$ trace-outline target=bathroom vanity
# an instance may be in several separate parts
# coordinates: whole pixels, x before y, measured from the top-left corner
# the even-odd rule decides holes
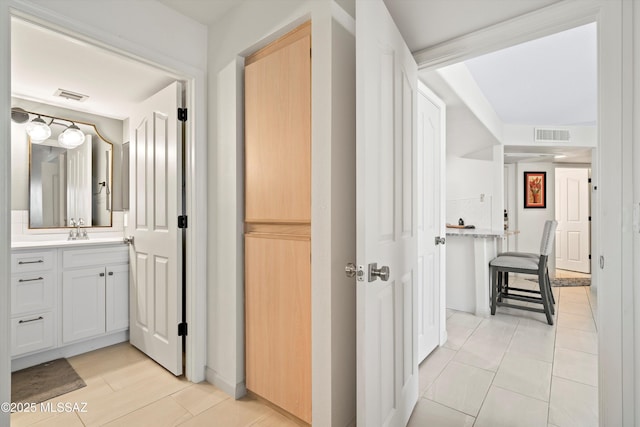
[[[129,281],[128,246],[124,244],[122,238],[107,238],[92,240],[25,242],[12,243],[11,266],[11,351],[13,371],[61,357],[67,357],[128,340],[129,312]]]

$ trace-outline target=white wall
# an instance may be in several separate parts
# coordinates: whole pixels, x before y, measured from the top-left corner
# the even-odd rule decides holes
[[[471,224],[484,229],[503,230],[503,219],[502,215],[503,209],[503,147],[499,145],[487,148],[490,157],[484,160],[465,158],[447,152],[446,162],[447,180],[446,197],[447,201],[446,222],[457,224],[459,217],[463,218],[466,224]],[[456,123],[448,123],[447,127],[456,125]],[[480,201],[482,195],[484,195],[484,202]]]
[[[598,130],[596,126],[541,126],[513,125],[505,124],[503,127],[503,141],[505,145],[522,146],[553,147],[597,147],[598,137]],[[544,128],[568,130],[570,133],[570,141],[566,142],[534,142],[535,128]]]
[[[540,244],[545,221],[555,219],[555,166],[551,163],[518,163],[516,171],[517,182],[516,184],[517,198],[516,202],[517,210],[517,216],[516,221],[519,232],[517,243],[517,250],[523,252],[540,253]],[[546,209],[534,208],[524,209],[524,171],[531,172],[546,172]],[[555,272],[555,254],[553,253],[548,260],[550,276],[554,276]]]
[[[244,57],[308,20],[312,20],[312,323],[312,359],[313,425],[345,426],[355,420],[355,284],[343,276],[344,264],[355,259],[354,161],[355,157],[355,71],[354,38],[340,27],[355,28],[352,18],[330,0],[285,0],[268,2],[249,0],[238,5],[210,29],[209,46],[210,137],[213,141],[209,155],[209,164],[218,166],[209,169],[209,218],[212,225],[209,235],[208,278],[209,286],[208,307],[209,318],[207,379],[232,395],[239,396],[244,393],[244,355],[243,178],[242,65]]]

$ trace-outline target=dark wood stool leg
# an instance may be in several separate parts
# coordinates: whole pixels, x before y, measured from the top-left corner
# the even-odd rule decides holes
[[[491,267],[491,315],[495,315],[501,279],[501,272],[495,267]]]
[[[548,286],[546,282],[546,274],[544,270],[539,272],[538,277],[538,282],[540,290],[541,298],[548,324],[553,325],[553,321],[552,312],[553,308],[550,297],[548,293]]]

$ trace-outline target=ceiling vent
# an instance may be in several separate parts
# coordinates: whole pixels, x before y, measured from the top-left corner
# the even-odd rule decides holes
[[[552,129],[536,128],[535,131],[534,142],[570,142],[570,134],[569,130],[557,129]]]
[[[85,100],[89,98],[89,96],[77,93],[67,90],[62,89],[58,89],[54,94],[56,96],[75,101],[82,102],[87,101]]]

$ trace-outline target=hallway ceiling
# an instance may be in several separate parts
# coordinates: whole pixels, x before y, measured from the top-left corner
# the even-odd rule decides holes
[[[189,17],[205,25],[209,25],[215,22],[241,1],[237,0],[158,0],[160,2],[184,15]]]
[[[163,71],[56,32],[13,18],[12,23],[12,93],[18,97],[119,119],[128,117],[132,105],[147,97],[172,81],[173,77]],[[572,37],[567,38],[561,45],[551,37],[467,61],[468,67],[488,99],[505,122],[510,122],[518,109],[531,109],[535,103],[521,101],[524,95],[516,95],[521,88],[535,94],[542,93],[536,77],[543,76],[548,82],[555,66],[565,77],[574,76],[571,81],[555,84],[555,88],[539,98],[557,105],[558,98],[552,96],[571,86],[576,94],[587,95],[595,102],[594,87],[579,89],[577,83],[592,82],[595,75],[595,29],[593,25],[587,31],[582,31],[583,36],[592,37],[589,50],[571,47]],[[512,17],[549,4],[556,0],[441,0],[385,0],[413,50],[415,50]],[[201,22],[215,22],[237,4],[239,0],[159,0],[166,5]],[[60,88],[89,95],[89,100],[79,103],[52,96]],[[574,116],[569,119],[559,119],[559,123],[574,123],[594,121],[595,115],[578,118]],[[573,101],[583,111],[595,112],[595,105],[583,100]],[[456,1],[463,13],[451,14],[451,1]],[[542,106],[538,110],[548,112],[553,109]],[[560,100],[568,102],[569,96],[562,95]],[[557,47],[563,47],[562,53],[554,53]],[[457,25],[446,25],[453,20]],[[541,66],[546,66],[546,71],[541,71]],[[572,68],[572,63],[581,65]],[[539,55],[546,55],[541,61]]]
[[[507,20],[558,2],[558,0],[412,0],[384,0],[385,3],[411,51],[415,52],[475,31]]]
[[[12,95],[20,98],[118,119],[129,117],[132,106],[165,87],[175,79],[166,72],[54,31],[12,17],[11,41]],[[59,88],[90,96],[86,101],[80,102],[53,96]]]

